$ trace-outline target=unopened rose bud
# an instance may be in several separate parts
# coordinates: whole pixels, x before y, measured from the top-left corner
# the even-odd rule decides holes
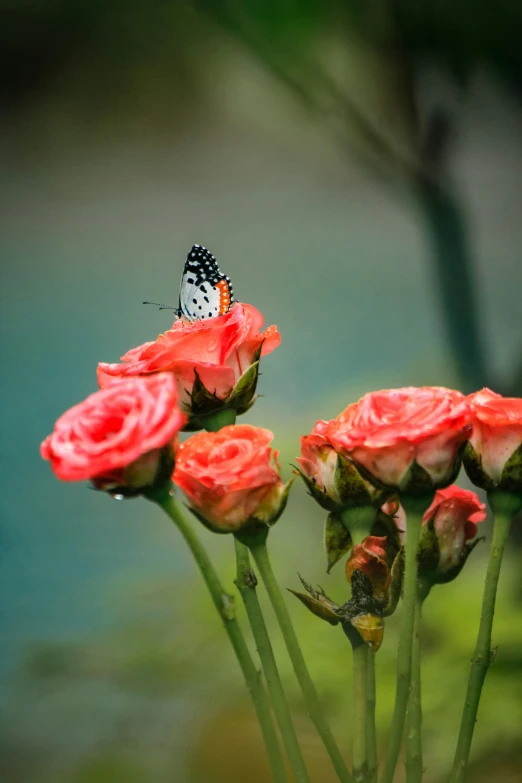
[[[179,446],[173,480],[186,495],[191,509],[199,519],[217,533],[234,533],[253,527],[270,527],[276,522],[285,507],[291,482],[285,485],[281,479],[277,462],[277,452],[273,452],[270,446],[273,436],[270,431],[249,425],[229,425],[216,432],[202,432],[191,437]]]
[[[41,445],[42,457],[50,461],[53,470],[59,479],[66,481],[91,480],[95,487],[115,495],[130,497],[169,483],[174,463],[174,450],[178,433],[186,419],[179,409],[175,382],[170,374],[162,373],[149,378],[132,378],[113,384],[110,388],[97,392],[65,413],[56,423],[54,430]]]
[[[485,504],[481,503],[475,493],[453,485],[437,492],[431,505],[424,514],[419,549],[419,577],[431,584],[445,583],[454,579],[460,572],[477,541],[477,525],[486,518]]]
[[[437,491],[432,503],[423,515],[418,556],[418,572],[420,580],[428,590],[431,585],[448,582],[455,578],[460,572],[473,548],[480,541],[476,537],[478,524],[486,518],[485,504],[481,502],[474,492],[462,489],[454,484],[446,488]],[[398,506],[394,511],[393,520],[396,526],[400,539],[403,543],[406,538],[407,519],[402,507]],[[382,509],[390,509],[387,503]]]

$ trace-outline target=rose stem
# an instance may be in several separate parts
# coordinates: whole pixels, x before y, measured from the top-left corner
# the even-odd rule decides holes
[[[235,617],[234,599],[226,593],[206,552],[191,526],[185,518],[170,492],[170,487],[164,487],[162,491],[149,494],[149,498],[158,504],[174,523],[180,532],[192,553],[223,623],[239,663],[258,718],[266,749],[274,783],[286,783],[285,763],[273,722],[269,703],[260,677],[246,643],[240,627]]]
[[[377,770],[377,760],[375,718],[375,660],[366,643],[358,644],[352,644],[353,660],[354,708],[352,755],[353,775],[356,781],[370,779]],[[353,546],[359,545],[371,533],[371,529],[376,517],[377,509],[368,505],[345,509],[341,515],[341,520],[350,534]],[[372,704],[370,700],[369,685],[372,689]]]
[[[352,774],[356,781],[367,781],[368,773],[367,752],[366,743],[367,721],[367,666],[368,662],[367,645],[362,641],[353,647],[353,682],[354,704],[354,730],[352,760]]]
[[[512,518],[522,507],[522,495],[493,490],[488,493],[489,504],[494,514],[493,533],[486,575],[478,637],[472,660],[457,746],[450,783],[460,783],[464,781],[483,684],[492,658],[491,645],[491,637],[497,588],[504,548],[509,532]]]
[[[222,427],[235,424],[236,420],[236,410],[232,408],[225,408],[221,410],[203,417],[204,429],[210,432],[218,432]]]
[[[400,501],[406,514],[407,521],[405,555],[405,568],[403,586],[402,622],[398,650],[396,696],[389,740],[380,783],[392,783],[401,747],[408,702],[412,664],[412,647],[417,589],[417,556],[423,513],[430,505],[433,495],[420,497],[400,494]]]
[[[367,649],[367,657],[368,661],[367,666],[366,701],[366,745],[369,781],[371,782],[376,781],[378,768],[378,759],[376,729],[375,719],[376,699],[375,658],[375,653],[365,645]]]
[[[274,710],[296,783],[301,781],[305,783],[309,783],[309,778],[292,721],[291,715],[283,688],[273,651],[256,591],[257,580],[251,566],[247,547],[235,538],[235,546],[237,573],[236,584],[243,600],[267,683]]]
[[[269,530],[264,530],[257,534],[245,536],[244,542],[249,548],[258,568],[270,599],[275,613],[296,675],[302,690],[308,714],[315,726],[336,771],[338,778],[344,783],[354,783],[353,779],[348,770],[329,727],[323,715],[317,692],[309,674],[289,613],[272,570],[266,546],[266,537]]]
[[[412,667],[410,691],[406,723],[406,783],[420,783],[423,775],[422,737],[421,729],[422,725],[421,686],[421,647],[420,634],[423,602],[429,591],[429,586],[425,586],[419,579],[417,587],[418,592],[415,605],[414,630],[412,649]]]

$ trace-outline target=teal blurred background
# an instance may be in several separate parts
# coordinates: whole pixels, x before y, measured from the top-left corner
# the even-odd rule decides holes
[[[522,157],[522,9],[517,3],[444,3],[422,8],[410,1],[364,3],[318,0],[93,3],[1,3],[0,103],[2,343],[2,427],[0,605],[3,638],[0,655],[1,779],[13,783],[232,783],[269,781],[255,721],[227,642],[193,564],[175,530],[144,500],[117,503],[82,486],[58,483],[37,451],[58,415],[96,389],[95,363],[112,360],[171,326],[170,314],[141,306],[143,298],[175,303],[184,256],[194,242],[208,246],[232,280],[237,299],[254,304],[282,333],[282,346],[263,362],[259,401],[243,420],[273,429],[287,477],[299,448],[299,436],[370,389],[409,384],[446,384],[470,391],[486,384],[503,393],[522,393],[520,308]],[[480,546],[456,582],[435,590],[426,607],[424,692],[426,782],[445,781],[454,746],[480,606],[486,548]],[[516,525],[502,578],[494,640],[500,647],[485,688],[473,752],[472,783],[522,779],[522,655],[520,527]],[[322,537],[323,514],[297,485],[286,513],[269,538],[281,585],[297,588],[297,571],[342,603],[348,598],[341,565],[326,577]],[[290,606],[307,659],[340,744],[350,759],[351,655],[342,632],[314,621],[297,602]],[[385,748],[393,691],[399,612],[387,622],[384,644],[377,655],[379,740]],[[274,638],[314,782],[334,779],[307,717],[275,629]],[[233,591],[231,540],[200,531]]]

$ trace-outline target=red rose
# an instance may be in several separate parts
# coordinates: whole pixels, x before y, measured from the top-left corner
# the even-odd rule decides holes
[[[374,597],[381,602],[387,600],[387,594],[391,581],[391,573],[387,563],[387,557],[385,547],[386,537],[368,536],[358,545],[354,546],[346,565],[346,577],[351,583],[354,571],[360,571],[368,577],[372,585]]]
[[[229,425],[216,432],[201,432],[186,440],[178,450],[173,480],[185,493],[193,510],[213,528],[220,532],[235,532],[253,519],[268,525],[273,524],[282,511],[286,500],[286,489],[280,477],[276,462],[277,452],[273,453],[270,444],[274,436],[270,431],[249,425]]]
[[[472,481],[479,486],[489,490],[496,488],[520,492],[522,487],[522,398],[506,398],[486,388],[469,396],[468,399],[472,414],[473,431],[464,458],[464,465]]]
[[[92,479],[97,487],[112,490],[128,488],[134,490],[148,486],[154,482],[161,467],[164,447],[170,447],[186,418],[178,408],[176,386],[170,374],[159,374],[150,378],[133,378],[118,382],[106,389],[96,392],[61,416],[56,423],[53,433],[46,438],[41,446],[41,457],[50,461],[53,470],[59,479],[66,481],[76,481]],[[173,452],[170,448],[171,457],[168,461],[172,470]]]
[[[123,356],[119,364],[98,363],[98,384],[103,388],[117,378],[168,371],[175,377],[181,402],[190,413],[192,403],[192,393],[197,374],[205,389],[216,398],[210,404],[216,405],[230,397],[239,378],[253,363],[257,353],[261,348],[261,355],[267,355],[279,345],[280,337],[276,326],[271,326],[261,332],[263,321],[261,314],[252,305],[236,303],[229,312],[221,316],[189,323],[181,319],[176,321],[171,329],[162,334],[153,342],[149,342],[130,351]]]
[[[470,431],[470,411],[465,397],[459,392],[440,387],[410,387],[369,393],[346,409],[340,416],[330,422],[325,434],[336,450],[355,462],[358,467],[379,484],[413,494],[423,494],[438,486],[445,486],[453,480],[460,466],[459,451]]]

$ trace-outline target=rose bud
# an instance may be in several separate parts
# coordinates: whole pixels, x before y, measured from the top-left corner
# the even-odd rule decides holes
[[[281,480],[277,461],[277,453],[269,447],[274,435],[270,431],[249,425],[229,425],[216,432],[204,432],[196,434],[183,443],[178,450],[174,475],[174,483],[181,488],[187,497],[191,509],[199,519],[217,533],[237,532],[246,528],[269,527],[275,523],[284,509],[291,481],[285,486]]]
[[[391,491],[377,488],[361,476],[355,465],[349,460],[338,454],[328,439],[326,433],[330,423],[325,421],[317,421],[310,435],[301,437],[301,457],[297,458],[300,472],[312,496],[326,510],[339,512],[346,508],[362,506],[380,506]]]
[[[445,583],[454,579],[460,572],[470,553],[478,542],[477,536],[477,524],[486,519],[486,508],[474,492],[462,489],[454,484],[446,488],[437,491],[432,503],[423,515],[418,561],[419,567],[418,572],[420,580],[428,590],[431,585]],[[400,538],[404,543],[407,521],[403,510],[400,506],[394,510],[394,519]]]
[[[61,416],[56,423],[52,434],[47,437],[41,445],[41,456],[51,462],[51,467],[59,479],[66,481],[91,480],[95,487],[109,492],[114,495],[133,496],[169,481],[174,463],[174,446],[178,432],[185,424],[185,417],[179,409],[175,382],[171,374],[159,374],[149,378],[132,378],[115,383],[107,389],[96,392]]]
[[[353,547],[346,564],[346,577],[351,584],[354,571],[359,571],[367,577],[370,583],[374,599],[381,604],[386,605],[388,598],[388,592],[391,582],[391,573],[387,562],[385,545],[386,537],[368,536],[358,545]]]
[[[376,485],[388,487],[409,495],[425,495],[452,482],[459,471],[461,450],[471,430],[469,407],[465,397],[459,392],[441,387],[410,387],[369,393],[356,403],[352,404],[336,419],[329,422],[325,435],[337,451],[355,463],[360,471]]]
[[[350,623],[370,648],[376,652],[381,645],[384,631],[383,617],[391,615],[397,606],[401,591],[404,563],[402,550],[398,552],[387,547],[387,536],[368,536],[358,545],[354,547],[346,564],[346,576],[352,587],[352,597],[347,606],[351,616]],[[345,631],[353,643],[353,631],[345,627]],[[390,568],[389,557],[393,557]]]
[[[522,398],[506,398],[486,388],[469,396],[468,401],[471,409],[473,430],[463,456],[464,466],[469,477],[475,485],[487,490],[499,489],[507,492],[522,493]]]
[[[105,387],[118,378],[167,371],[172,373],[176,381],[182,408],[189,417],[185,430],[196,430],[204,427],[206,416],[214,415],[227,408],[239,415],[251,407],[255,398],[260,357],[270,353],[280,344],[280,336],[275,325],[261,331],[263,317],[253,306],[237,302],[225,315],[191,322],[180,319],[171,328],[155,340],[133,349],[123,356],[120,364],[99,363],[97,373],[100,387]]]

